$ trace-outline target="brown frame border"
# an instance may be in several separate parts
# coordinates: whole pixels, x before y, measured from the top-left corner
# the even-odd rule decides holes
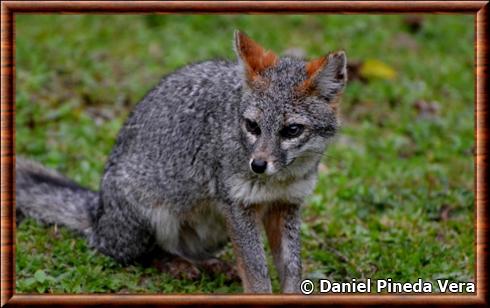
[[[131,305],[156,304],[176,305],[185,304],[255,304],[259,305],[310,304],[349,304],[358,305],[391,304],[407,305],[422,304],[457,304],[484,305],[489,303],[487,280],[488,240],[487,191],[484,180],[487,173],[487,152],[488,136],[487,123],[488,58],[488,1],[316,1],[312,2],[290,1],[172,1],[165,2],[149,1],[105,1],[3,1],[1,7],[1,205],[1,306],[6,304],[20,306],[37,304],[42,305],[58,305],[63,304],[73,306],[115,304]],[[15,49],[15,14],[33,13],[170,13],[350,13],[462,13],[475,15],[475,92],[476,96],[475,121],[475,131],[476,151],[475,155],[476,227],[476,274],[477,290],[476,295],[318,295],[307,296],[295,295],[90,295],[14,295],[15,281],[15,213],[14,209],[15,197],[13,192],[15,153],[15,89],[15,64],[14,59]]]

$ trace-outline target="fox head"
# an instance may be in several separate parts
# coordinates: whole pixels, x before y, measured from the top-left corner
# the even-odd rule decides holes
[[[242,32],[235,31],[234,44],[243,80],[243,91],[240,107],[240,122],[242,141],[249,153],[248,162],[250,170],[253,174],[278,175],[304,173],[312,170],[304,170],[306,166],[316,167],[316,163],[321,159],[330,138],[335,134],[338,127],[337,104],[347,79],[346,66],[346,55],[342,50],[310,61],[289,57],[279,57],[272,52],[266,50]]]

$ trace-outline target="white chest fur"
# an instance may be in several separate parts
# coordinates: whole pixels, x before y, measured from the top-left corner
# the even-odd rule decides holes
[[[312,192],[315,186],[317,177],[315,173],[309,176],[292,182],[274,181],[256,181],[236,176],[230,179],[229,184],[229,188],[230,196],[235,200],[247,204],[267,203],[281,201],[291,203],[302,203],[303,199]]]

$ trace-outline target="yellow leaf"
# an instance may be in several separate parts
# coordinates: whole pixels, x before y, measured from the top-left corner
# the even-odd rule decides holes
[[[374,79],[379,78],[377,79],[391,80],[395,79],[397,74],[395,70],[390,66],[378,60],[374,59],[368,59],[362,63],[360,70],[360,74],[362,78],[369,79]]]

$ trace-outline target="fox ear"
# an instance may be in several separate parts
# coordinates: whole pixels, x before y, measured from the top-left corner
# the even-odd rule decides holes
[[[249,81],[254,81],[260,76],[261,72],[268,68],[274,66],[278,60],[278,56],[271,51],[266,51],[264,48],[254,41],[244,33],[236,30],[234,34],[234,43],[235,51],[242,66],[243,66],[246,77]]]
[[[339,51],[340,52],[331,53],[326,56],[313,60],[307,63],[305,68],[306,70],[307,78],[302,84],[301,89],[309,93],[314,92],[330,100],[342,91],[347,81],[347,68],[346,70],[347,62],[345,52]]]

